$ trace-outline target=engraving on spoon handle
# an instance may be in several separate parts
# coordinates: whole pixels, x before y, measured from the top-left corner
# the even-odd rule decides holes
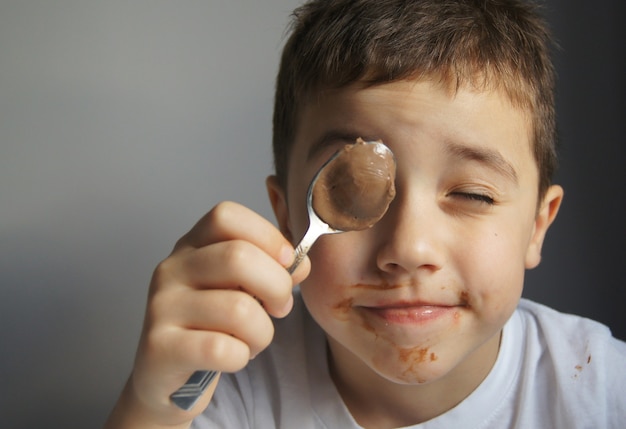
[[[214,379],[219,373],[218,371],[195,371],[189,378],[186,383],[171,395],[170,398],[173,403],[181,409],[187,411],[191,409]]]
[[[294,261],[291,266],[287,268],[287,271],[291,274],[292,274],[302,261],[308,252],[308,248],[304,249],[300,243],[295,250],[295,256]]]
[[[320,235],[319,229],[312,223],[309,227],[304,236],[300,242],[297,246],[295,250],[294,262],[286,270],[291,274],[293,273],[302,261],[307,254],[311,247]]]

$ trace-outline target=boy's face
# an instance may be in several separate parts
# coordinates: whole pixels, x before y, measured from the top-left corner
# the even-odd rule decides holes
[[[280,227],[295,244],[303,235],[308,225],[305,197],[309,182],[323,162],[336,150],[359,137],[369,140],[380,139],[392,149],[397,160],[396,197],[383,219],[371,229],[321,237],[310,252],[311,274],[301,285],[302,295],[311,314],[327,333],[335,367],[351,371],[369,370],[386,379],[405,384],[432,382],[456,373],[489,369],[497,353],[501,329],[514,310],[521,295],[525,269],[538,265],[544,233],[557,212],[561,197],[561,188],[552,187],[537,208],[538,170],[531,151],[529,122],[525,113],[515,108],[498,92],[476,92],[462,87],[456,94],[428,81],[402,81],[366,88],[356,85],[325,93],[302,108],[289,166],[289,181],[285,196],[277,187],[269,187]]]

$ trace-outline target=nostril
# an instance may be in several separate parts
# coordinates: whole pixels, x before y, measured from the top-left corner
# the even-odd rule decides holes
[[[379,257],[377,261],[377,265],[380,270],[385,273],[394,274],[394,275],[399,273],[402,271],[406,271],[402,266],[402,265],[398,263],[383,257],[379,253]]]

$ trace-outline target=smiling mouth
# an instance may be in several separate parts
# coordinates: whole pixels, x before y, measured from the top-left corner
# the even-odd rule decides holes
[[[458,320],[461,316],[463,310],[470,309],[469,294],[465,289],[443,300],[411,298],[401,299],[397,295],[395,299],[388,297],[377,302],[373,301],[368,303],[361,301],[356,303],[353,297],[346,298],[335,306],[334,310],[340,313],[345,317],[353,310],[369,321],[367,325],[371,328],[370,324],[376,325],[381,323],[385,326],[394,325],[423,325],[441,319],[449,319]],[[352,288],[383,292],[412,286],[393,283],[394,284],[384,282],[375,284],[361,283],[353,285]]]
[[[413,303],[399,304],[370,307],[363,306],[358,309],[366,313],[370,314],[381,320],[386,324],[424,324],[445,317],[458,317],[459,309],[462,305],[448,305]]]

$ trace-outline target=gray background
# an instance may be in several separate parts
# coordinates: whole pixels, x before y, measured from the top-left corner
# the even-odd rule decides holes
[[[0,428],[84,428],[101,426],[130,369],[142,319],[147,286],[153,267],[168,254],[175,240],[215,203],[224,199],[237,200],[272,218],[265,194],[264,177],[271,172],[271,117],[274,77],[288,15],[300,0],[158,1],[0,0],[0,350]],[[576,2],[557,0],[548,3],[548,13],[562,48],[556,57],[560,75],[559,110],[563,148],[558,180],[567,189],[563,210],[549,236],[542,266],[529,274],[526,294],[562,310],[583,314],[608,324],[619,337],[626,338],[624,190],[625,99],[624,34],[617,21],[624,17],[623,1]]]

